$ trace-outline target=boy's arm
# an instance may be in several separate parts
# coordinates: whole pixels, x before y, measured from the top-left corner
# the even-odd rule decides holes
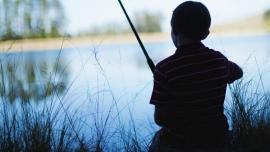
[[[159,67],[158,64],[155,69],[154,76],[154,84],[152,94],[150,101],[150,104],[153,104],[155,107],[154,115],[154,119],[157,125],[164,127],[168,118],[167,119],[168,112],[167,108],[165,108],[168,104],[168,91],[166,87],[166,76]]]
[[[160,127],[164,127],[170,122],[168,122],[170,117],[169,115],[170,111],[166,108],[159,106],[156,105],[155,108],[154,115],[154,119],[157,125],[162,126]]]
[[[241,68],[235,63],[227,59],[228,58],[221,53],[217,51],[216,50],[217,54],[217,57],[220,58],[224,58],[225,60],[225,65],[227,68],[227,83],[231,84],[232,83],[236,80],[241,78],[243,76],[243,72]]]
[[[242,77],[243,76],[243,72],[241,68],[236,64],[234,62],[228,61],[228,82],[229,84],[234,82],[236,80]]]

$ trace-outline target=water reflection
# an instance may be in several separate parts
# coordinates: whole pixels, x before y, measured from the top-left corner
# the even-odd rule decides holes
[[[15,101],[26,102],[32,102],[30,101],[38,102],[43,100],[54,95],[60,95],[67,89],[67,85],[69,80],[69,72],[68,68],[64,62],[64,61],[59,59],[54,61],[50,61],[45,59],[24,58],[12,57],[8,57],[0,60],[0,95],[2,101],[7,101],[13,104]]]

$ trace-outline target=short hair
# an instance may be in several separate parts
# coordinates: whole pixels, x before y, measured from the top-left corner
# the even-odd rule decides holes
[[[171,22],[172,30],[174,34],[178,34],[180,33],[189,38],[191,38],[197,40],[201,40],[205,38],[205,33],[208,32],[211,24],[211,17],[209,12],[206,6],[199,2],[189,1],[188,1],[181,3],[173,12],[172,19],[171,17]]]

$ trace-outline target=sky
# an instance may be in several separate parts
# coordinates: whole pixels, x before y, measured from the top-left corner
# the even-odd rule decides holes
[[[121,9],[117,0],[63,0],[67,21],[66,31],[74,34],[80,31],[83,31],[89,29],[94,26],[100,26],[105,24],[112,23],[128,24],[124,15]],[[262,13],[267,9],[270,9],[270,0],[197,0],[207,6],[209,10],[212,17],[212,24],[219,24],[228,21],[236,20],[242,18]],[[163,19],[162,26],[165,31],[169,31],[170,27],[170,20],[173,9],[185,0],[122,0],[123,4],[132,20],[134,14],[142,11],[146,11],[156,13],[161,13]]]

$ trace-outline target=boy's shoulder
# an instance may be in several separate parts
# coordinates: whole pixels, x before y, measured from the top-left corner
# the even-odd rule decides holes
[[[167,57],[159,62],[157,64],[155,68],[159,70],[159,71],[163,71],[163,70],[166,66],[167,65],[171,62],[176,59],[176,57],[174,53],[173,55],[171,55]]]
[[[156,65],[156,69],[160,70],[158,71],[163,71],[167,69],[171,66],[175,66],[174,63],[174,61],[178,61],[185,58],[190,57],[197,56],[195,55],[209,54],[209,56],[211,56],[215,58],[223,58],[227,60],[227,58],[219,51],[206,47],[205,48],[196,53],[187,55],[180,55],[180,56],[176,53],[162,60]]]
[[[208,47],[209,52],[215,56],[217,57],[221,57],[226,58],[226,56],[222,53],[220,51],[209,48]]]

